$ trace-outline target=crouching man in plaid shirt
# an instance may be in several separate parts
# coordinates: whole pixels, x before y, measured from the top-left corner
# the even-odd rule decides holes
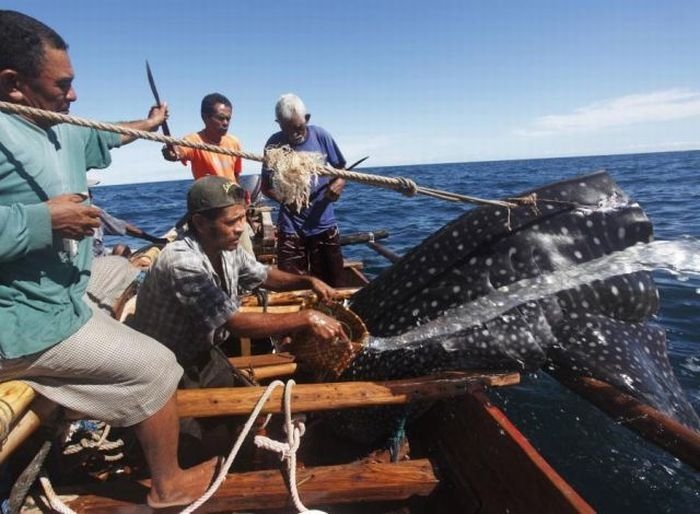
[[[240,312],[239,288],[251,290],[259,286],[279,291],[310,288],[323,300],[330,300],[335,294],[335,290],[316,277],[295,275],[262,265],[238,245],[246,222],[245,190],[229,179],[217,176],[206,176],[196,181],[190,188],[187,198],[189,230],[181,238],[165,247],[140,288],[132,326],[159,341],[172,350],[185,371],[180,387],[222,387],[234,385],[231,370],[224,355],[216,347],[231,336],[258,338],[281,336],[300,331],[306,331],[323,340],[348,340],[339,322],[317,311],[311,310],[289,313],[256,313]],[[186,431],[202,441],[202,423],[195,423],[199,427]]]

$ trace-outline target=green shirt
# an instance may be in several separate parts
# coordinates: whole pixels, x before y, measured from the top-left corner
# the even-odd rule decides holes
[[[91,257],[91,237],[79,242],[64,240],[52,232],[47,200],[64,193],[87,192],[86,171],[93,168],[105,168],[111,161],[109,149],[120,145],[120,135],[63,124],[43,129],[19,116],[0,113],[0,358],[10,359],[42,351],[58,343],[74,333],[91,317],[91,311],[83,300],[90,273]]]

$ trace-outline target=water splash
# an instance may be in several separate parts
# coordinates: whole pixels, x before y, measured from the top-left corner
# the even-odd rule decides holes
[[[520,305],[539,300],[557,293],[599,280],[641,271],[663,271],[674,275],[681,281],[700,276],[700,241],[694,238],[688,237],[674,241],[657,241],[645,244],[639,244],[594,260],[575,265],[569,261],[560,261],[561,268],[553,272],[526,279],[495,289],[488,294],[468,303],[447,310],[438,318],[400,335],[386,338],[371,338],[369,348],[380,351],[404,348],[420,344],[428,340],[445,339],[443,345],[447,351],[454,349],[454,340],[448,336],[489,321]]]

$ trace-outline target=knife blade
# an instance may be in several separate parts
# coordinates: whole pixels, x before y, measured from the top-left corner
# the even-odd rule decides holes
[[[152,73],[151,69],[147,60],[146,61],[146,68],[148,81],[153,95],[158,106],[162,105],[155,83]],[[167,136],[171,135],[167,122],[168,121],[164,121],[161,126],[163,134]]]

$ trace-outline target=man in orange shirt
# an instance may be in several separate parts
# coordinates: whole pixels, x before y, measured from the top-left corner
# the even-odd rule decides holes
[[[232,116],[232,105],[228,98],[219,93],[210,93],[203,98],[201,104],[201,116],[205,126],[199,132],[184,136],[186,141],[216,145],[236,151],[241,151],[241,145],[238,139],[234,136],[227,134]],[[237,183],[242,170],[242,158],[186,147],[168,145],[162,148],[162,152],[165,159],[169,161],[175,161],[180,160],[185,166],[189,161],[194,179],[197,180],[205,176],[212,175],[221,176]],[[253,230],[248,225],[240,241],[241,247],[250,253],[254,254],[251,239]]]
[[[234,136],[227,134],[232,116],[232,104],[225,96],[218,93],[213,93],[203,97],[201,105],[201,116],[205,126],[199,132],[188,135],[183,139],[193,142],[216,145],[233,150],[240,151],[241,147],[239,140]],[[215,175],[222,176],[238,183],[237,179],[242,170],[242,158],[187,147],[165,146],[163,150],[163,157],[170,162],[179,160],[185,165],[189,162],[195,180],[208,175]]]

